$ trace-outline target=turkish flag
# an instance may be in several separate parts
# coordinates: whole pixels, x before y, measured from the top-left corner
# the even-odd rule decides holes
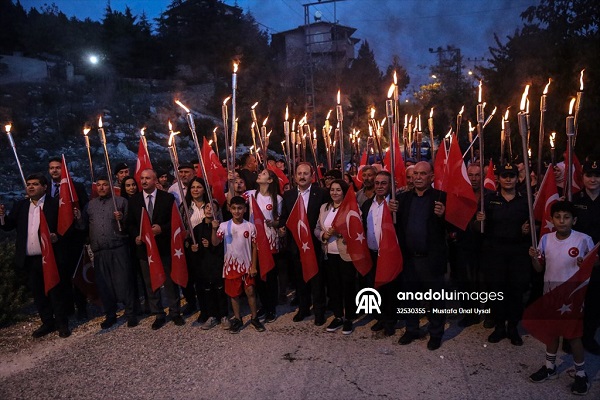
[[[553,224],[550,210],[552,205],[559,200],[559,196],[552,163],[550,164],[543,179],[538,193],[533,205],[534,209],[534,216],[536,221],[542,221],[539,238],[540,237],[547,233],[554,231],[554,226]]]
[[[174,202],[172,207],[171,220],[171,278],[173,282],[182,287],[186,287],[188,282],[188,269],[184,251],[184,238],[186,235],[186,231],[182,219],[175,202]]]
[[[407,186],[406,174],[406,170],[405,166],[400,149],[398,141],[396,139],[394,151],[395,161],[394,171],[395,175],[394,177],[397,190],[403,187]],[[391,171],[391,149],[385,154],[384,160],[385,170]]]
[[[73,209],[78,206],[78,198],[72,181],[66,165],[65,159],[63,154],[62,158],[61,177],[59,192],[59,205],[58,220],[57,233],[62,236],[65,234],[72,224],[74,220],[74,213]]]
[[[558,337],[562,336],[567,339],[571,339],[581,337],[583,333],[583,311],[585,295],[593,266],[598,258],[599,243],[586,255],[577,272],[565,282],[546,293],[529,306],[524,312],[522,322],[523,327],[534,337],[547,345]]]
[[[445,179],[447,158],[446,140],[442,139],[441,146],[442,147],[438,149],[434,163],[434,181],[433,185],[435,189],[440,190],[444,190],[442,186]]]
[[[494,171],[494,166],[492,161],[490,158],[490,161],[486,175],[484,181],[484,188],[492,191],[496,191],[496,181]]]
[[[359,190],[361,189],[363,185],[362,174],[361,172],[363,167],[367,165],[368,157],[367,150],[364,150],[362,155],[361,158],[357,172],[357,174],[354,178],[354,182],[356,186]]]
[[[280,194],[284,192],[284,189],[285,185],[289,183],[289,179],[288,178],[283,172],[280,168],[267,165],[267,168],[272,171],[276,174],[278,179],[279,185]]]
[[[142,215],[140,227],[140,235],[146,247],[152,291],[156,291],[165,283],[166,277],[164,269],[152,230],[150,220],[145,207],[142,211]]]
[[[209,144],[205,137],[203,139],[202,154],[202,158],[204,162],[207,176],[207,185],[211,186],[213,198],[222,206],[226,202],[225,190],[228,174],[226,169],[222,165],[218,157]]]
[[[140,181],[142,171],[149,169],[153,169],[150,159],[149,154],[142,138],[140,137],[138,149],[138,153],[135,173],[134,177],[137,183],[138,191],[142,191],[141,180]]]
[[[583,173],[582,166],[577,157],[575,153],[573,153],[573,174],[572,172],[573,180],[573,185],[572,192],[573,194],[577,193],[582,190],[583,186]],[[564,151],[565,167],[565,174],[567,170],[569,163],[568,151]],[[565,180],[567,179],[566,174],[565,176]]]
[[[403,258],[398,241],[391,214],[385,200],[384,200],[381,225],[381,236],[379,242],[379,248],[375,279],[375,289],[394,280],[399,275],[403,268]]]
[[[447,174],[442,185],[447,193],[445,219],[450,223],[464,231],[477,210],[478,201],[468,178],[465,165],[463,161],[462,154],[456,137],[454,137],[451,144],[448,156],[447,165]]]
[[[286,227],[290,230],[299,250],[303,273],[303,277],[306,283],[318,273],[318,267],[315,250],[313,247],[313,241],[304,204],[303,198],[300,194],[292,209],[286,224]]]
[[[366,240],[366,236],[364,230],[355,193],[351,185],[338,209],[337,214],[332,221],[332,225],[336,231],[342,234],[347,247],[347,251],[351,258],[354,265],[359,273],[364,276],[372,269],[372,261]]]
[[[48,295],[49,291],[59,284],[60,280],[56,261],[51,241],[49,228],[43,210],[40,210],[40,217],[39,234],[42,256],[42,264],[44,283],[44,288],[46,296]]]
[[[274,268],[275,264],[271,247],[266,231],[264,214],[262,212],[256,201],[255,196],[250,196],[249,200],[251,203],[251,222],[253,222],[256,228],[256,241],[258,253],[258,258],[260,269],[261,280],[266,281],[266,275]]]
[[[89,245],[85,245],[83,249],[76,268],[73,275],[73,282],[87,298],[93,301],[100,300],[95,282],[95,276],[94,272],[93,261],[90,256],[89,250]]]

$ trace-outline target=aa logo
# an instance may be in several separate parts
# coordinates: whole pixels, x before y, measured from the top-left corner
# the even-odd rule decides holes
[[[357,313],[363,312],[369,314],[376,312],[381,315],[380,305],[381,307],[381,296],[378,291],[372,288],[364,288],[358,292],[356,296],[355,301],[357,308]]]

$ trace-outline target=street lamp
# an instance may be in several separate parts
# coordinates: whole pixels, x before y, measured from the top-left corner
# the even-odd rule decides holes
[[[93,54],[88,57],[88,61],[93,65],[95,65],[99,63],[99,57],[97,55]]]

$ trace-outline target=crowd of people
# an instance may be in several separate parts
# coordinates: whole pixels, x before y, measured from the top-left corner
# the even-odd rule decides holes
[[[49,160],[49,178],[40,173],[27,176],[27,198],[16,202],[9,213],[1,204],[2,230],[17,230],[15,264],[26,275],[42,324],[32,335],[37,338],[57,330],[62,339],[70,335],[68,317],[87,318],[87,300],[71,279],[85,245],[93,255],[95,281],[105,316],[100,329],[108,329],[116,323],[120,302],[129,328],[135,327],[143,313],[154,315],[152,329],[158,330],[169,321],[182,326],[193,314],[203,330],[220,327],[236,334],[244,327],[240,304],[245,296],[250,309],[250,325],[260,332],[278,317],[278,306],[289,299],[298,307],[292,322],[299,323],[314,313],[314,324],[330,332],[353,333],[355,320],[360,317],[355,300],[359,289],[374,287],[382,233],[382,219],[387,211],[395,214],[394,227],[403,260],[403,270],[397,278],[377,288],[383,299],[381,311],[369,329],[386,336],[394,336],[399,320],[405,320],[405,329],[397,343],[407,345],[429,333],[427,348],[433,351],[442,345],[447,316],[428,310],[447,306],[443,298],[430,301],[426,313],[417,299],[398,303],[397,292],[440,291],[451,286],[466,292],[503,292],[502,299],[484,304],[472,299],[461,300],[461,309],[491,309],[482,323],[492,330],[487,340],[494,344],[506,338],[515,346],[523,345],[519,327],[525,306],[547,291],[549,283],[560,284],[572,275],[583,257],[600,239],[600,163],[588,160],[583,166],[583,186],[571,202],[560,201],[551,209],[555,231],[542,237],[538,247],[531,244],[527,194],[520,160],[496,167],[497,191],[482,189],[482,172],[479,165],[472,162],[466,170],[477,199],[484,190],[484,203],[464,231],[445,222],[446,194],[433,188],[434,172],[431,162],[407,162],[406,184],[392,196],[392,175],[378,164],[368,165],[353,173],[335,169],[324,172],[320,182],[311,163],[297,162],[291,183],[282,189],[275,167],[287,174],[285,162],[273,159],[261,170],[254,154],[245,154],[229,178],[226,204],[209,201],[210,184],[197,176],[197,163],[180,163],[175,183],[166,171],[143,170],[138,181],[131,176],[128,164],[122,163],[115,168],[115,189],[106,175],[97,177],[91,201],[82,185],[76,185],[80,207],[74,211],[75,222],[64,235],[56,235],[61,175],[61,159]],[[582,331],[578,337],[565,337],[562,349],[573,353],[577,372],[573,393],[584,394],[589,386],[583,365],[584,349],[598,356],[600,347],[595,340],[600,311],[600,270],[597,264],[593,269],[586,297]],[[346,195],[355,192],[373,268],[365,276],[357,272],[342,235],[332,223]],[[175,203],[194,238],[188,235],[183,253],[188,265],[188,284],[181,288],[171,278],[171,214]],[[41,209],[47,219],[61,276],[60,284],[46,294],[44,290],[43,260],[38,233]],[[144,208],[148,214],[166,278],[161,288],[153,289],[150,275],[151,263],[140,228]],[[250,222],[251,201],[256,202],[264,217],[264,227],[275,266],[263,275],[257,255],[256,226]],[[286,224],[299,197],[304,205],[312,243],[297,243]],[[559,343],[558,338],[547,347],[546,365],[529,378],[537,383],[556,376],[555,361]],[[313,246],[318,262],[318,272],[306,282],[299,252],[303,246]],[[457,323],[465,328],[483,321],[478,313],[467,313]],[[423,315],[429,319],[426,334],[419,325]],[[398,315],[398,306],[410,311]],[[562,172],[556,168],[559,185]]]

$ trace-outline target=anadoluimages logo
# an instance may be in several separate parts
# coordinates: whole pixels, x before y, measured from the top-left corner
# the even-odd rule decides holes
[[[378,291],[372,288],[364,288],[358,292],[356,296],[355,301],[357,308],[357,313],[360,313],[361,309],[365,314],[370,314],[376,311],[379,314],[381,314],[380,305],[381,307],[381,296]]]

